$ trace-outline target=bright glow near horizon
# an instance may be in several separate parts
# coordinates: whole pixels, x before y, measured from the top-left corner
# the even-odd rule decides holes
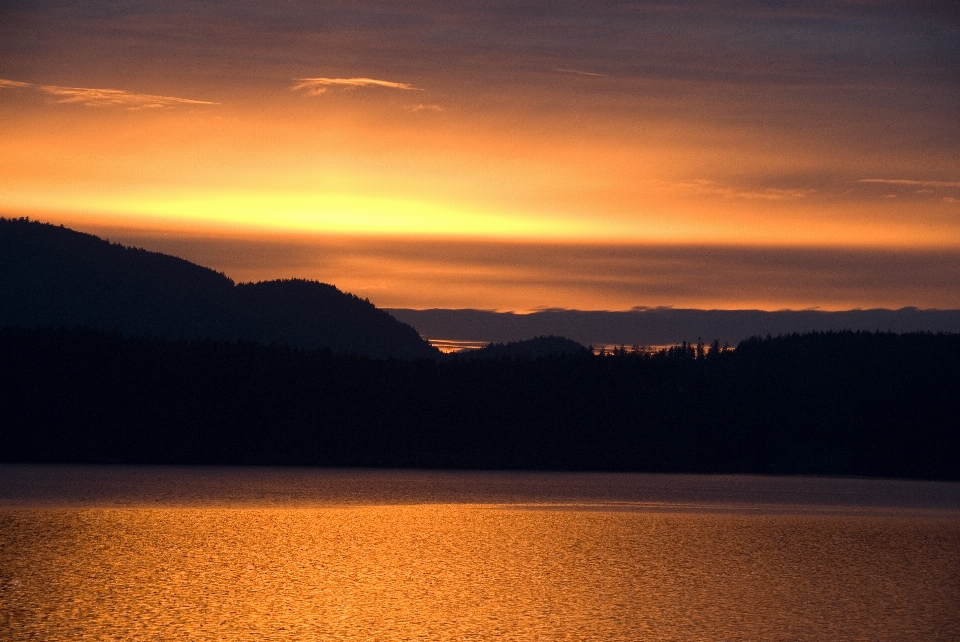
[[[0,128],[0,215],[25,215],[82,229],[128,229],[128,235],[162,234],[217,239],[240,236],[268,239],[289,234],[388,237],[413,248],[423,238],[536,243],[736,247],[862,250],[960,252],[960,88],[948,61],[960,41],[956,26],[931,10],[906,10],[895,3],[839,7],[815,1],[793,9],[739,6],[728,10],[695,1],[662,5],[606,3],[482,8],[414,2],[395,6],[295,2],[274,8],[179,2],[119,9],[97,1],[45,9],[0,9]],[[497,268],[500,285],[483,289],[480,307],[513,308],[606,300],[596,292],[564,293],[560,302],[516,303],[545,283],[531,266],[522,271],[508,261]],[[856,286],[823,299],[861,304],[881,299],[896,307],[930,300],[932,284],[944,281],[943,268],[928,268],[914,288],[856,296]],[[426,293],[400,279],[390,301],[450,302],[449,292]],[[461,269],[455,257],[420,262],[425,283]],[[817,266],[798,264],[778,271],[802,290]],[[744,293],[742,300],[771,306],[793,298],[763,290]],[[599,259],[581,266],[598,285],[612,279]],[[673,304],[656,296],[638,290],[635,305]],[[313,272],[301,275],[336,282],[344,274]]]

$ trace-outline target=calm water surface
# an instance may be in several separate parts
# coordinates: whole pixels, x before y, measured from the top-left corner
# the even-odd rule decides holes
[[[0,640],[960,640],[960,484],[847,480],[685,476],[468,473],[0,466]]]

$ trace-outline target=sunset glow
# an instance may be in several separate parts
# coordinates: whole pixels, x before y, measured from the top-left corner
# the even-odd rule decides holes
[[[93,2],[48,9],[0,8],[0,211],[129,239],[183,239],[209,265],[241,280],[300,275],[352,288],[362,287],[343,266],[362,261],[390,292],[374,302],[415,307],[454,305],[521,310],[541,306],[630,308],[634,305],[784,306],[960,305],[960,296],[933,295],[956,275],[960,244],[960,89],[955,73],[960,40],[957,24],[928,9],[810,3],[794,9],[683,3],[669,5],[534,3],[484,9],[421,2],[394,4],[289,3],[280,8],[171,2],[148,11]],[[670,247],[694,257],[696,247],[770,253],[764,263],[779,292],[730,283],[731,295],[675,297],[621,282],[614,298],[588,285],[617,279],[607,270],[623,247]],[[856,286],[871,263],[848,262],[850,279],[816,302],[809,293],[819,247],[833,255],[937,256],[917,269],[914,286]],[[293,258],[282,271],[261,270],[214,250],[230,239],[300,248],[354,247],[353,259],[297,274]],[[442,242],[454,247],[493,243],[498,284],[480,288],[450,275],[474,273],[461,252],[395,260],[402,248]],[[570,248],[590,248],[598,260],[577,263],[582,274],[559,290],[550,285]],[[561,257],[518,266],[507,259],[517,244],[536,244]],[[391,244],[395,259],[369,256],[370,239]],[[793,247],[809,258],[789,267],[778,256]]]

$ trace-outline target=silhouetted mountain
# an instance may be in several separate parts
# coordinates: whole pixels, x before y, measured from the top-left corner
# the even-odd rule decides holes
[[[312,349],[323,348],[375,357],[434,358],[439,354],[415,330],[364,300],[325,284],[300,279],[235,285],[227,276],[172,256],[113,244],[88,234],[24,219],[0,219],[0,324],[26,326],[80,326],[119,331],[126,335],[195,339],[248,340]]]
[[[493,342],[509,342],[542,335],[565,336],[584,345],[668,345],[707,337],[734,345],[750,336],[848,330],[905,332],[960,332],[960,310],[880,309],[829,312],[816,310],[784,311],[651,308],[628,311],[590,311],[555,309],[538,311],[530,314],[501,313],[474,309],[431,309],[427,310],[387,309],[391,314],[414,327],[424,336],[453,340]]]
[[[268,343],[274,342],[306,348],[327,347],[337,352],[348,352],[377,357],[393,356],[403,358],[436,358],[440,353],[420,337],[412,327],[400,322],[367,301],[340,291],[334,286],[316,282],[296,279],[236,285],[235,292],[239,303],[241,325],[237,333],[238,337]]]
[[[497,344],[492,343],[482,348],[454,353],[454,358],[459,359],[529,359],[552,356],[578,354],[588,354],[589,350],[585,346],[564,337],[550,336],[541,336],[536,338],[513,342]]]

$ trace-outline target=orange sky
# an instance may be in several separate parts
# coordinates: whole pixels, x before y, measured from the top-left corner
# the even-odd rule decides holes
[[[545,306],[621,309],[638,305],[761,307],[960,306],[960,296],[948,286],[960,269],[960,76],[960,26],[931,9],[899,9],[896,4],[801,3],[788,10],[747,3],[720,12],[709,3],[531,2],[486,7],[435,2],[291,3],[269,5],[171,2],[120,7],[98,1],[0,12],[0,210],[158,246],[180,239],[196,259],[242,280],[301,275],[372,293],[373,302],[398,307],[475,307],[522,310]],[[721,279],[712,293],[671,294],[677,281],[702,273]],[[674,272],[627,257],[632,246],[683,258]],[[272,267],[258,267],[257,247],[286,247]],[[824,282],[818,256],[843,257],[839,273]],[[337,261],[298,261],[309,246],[315,257],[336,247]],[[888,273],[896,256],[910,256],[908,275]],[[468,258],[476,247],[484,247],[481,271]],[[520,263],[510,259],[518,247],[531,248]],[[390,255],[369,250],[385,243]]]

